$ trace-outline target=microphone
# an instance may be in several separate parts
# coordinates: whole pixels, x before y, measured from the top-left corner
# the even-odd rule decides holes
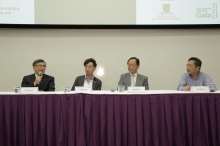
[[[114,92],[115,90],[116,89],[111,89],[111,92]]]
[[[41,76],[42,74],[42,72],[40,70],[38,73],[38,76]]]
[[[215,92],[215,90],[213,89],[211,89],[210,92]]]

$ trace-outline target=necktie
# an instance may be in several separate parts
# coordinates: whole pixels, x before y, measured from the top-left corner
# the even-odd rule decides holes
[[[135,75],[131,75],[131,86],[134,87],[135,86],[135,82],[134,79]]]

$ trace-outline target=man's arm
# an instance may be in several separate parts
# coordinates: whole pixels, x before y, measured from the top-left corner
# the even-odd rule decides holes
[[[120,77],[118,84],[119,85],[125,85],[126,84],[123,79],[123,73]],[[116,89],[118,90],[118,85]],[[125,86],[125,88],[126,88],[126,87]]]
[[[209,86],[210,90],[212,90],[216,91],[217,89],[210,76],[206,74],[205,78],[204,79],[204,86]]]
[[[148,77],[145,77],[143,81],[143,86],[145,86],[145,90],[149,90]]]
[[[48,91],[55,91],[55,84],[54,77],[51,77],[51,81],[50,79],[49,84]]]
[[[123,75],[121,75],[119,80],[118,85],[125,85],[124,81],[123,80]]]
[[[182,91],[183,91],[184,87],[186,87],[186,89],[190,90],[190,89],[187,85],[186,80],[186,76],[184,74],[182,75],[181,76],[177,90]]]
[[[73,85],[71,91],[75,91],[75,86],[79,85],[78,84],[78,76],[75,80]]]
[[[100,79],[97,85],[97,90],[101,90],[102,85],[102,81],[101,83]]]

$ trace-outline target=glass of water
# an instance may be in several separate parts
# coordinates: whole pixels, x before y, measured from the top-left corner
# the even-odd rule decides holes
[[[125,85],[118,85],[118,91],[120,92],[124,92],[125,88]]]
[[[66,92],[70,92],[70,86],[63,86],[63,91]]]
[[[16,93],[20,93],[20,86],[14,86],[14,92]]]

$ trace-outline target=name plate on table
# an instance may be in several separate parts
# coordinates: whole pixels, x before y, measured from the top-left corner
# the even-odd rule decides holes
[[[20,93],[28,94],[27,93],[29,94],[32,93],[38,93],[38,87],[21,87],[20,89]]]
[[[135,86],[137,87],[128,87],[128,92],[131,93],[144,93],[145,91],[145,87],[143,86],[144,87],[140,86],[141,87]]]
[[[91,93],[92,92],[92,88],[84,87],[76,86],[75,88],[75,92],[78,93]]]
[[[209,86],[191,86],[191,91],[190,89],[191,92],[202,93],[209,93],[210,91]]]

